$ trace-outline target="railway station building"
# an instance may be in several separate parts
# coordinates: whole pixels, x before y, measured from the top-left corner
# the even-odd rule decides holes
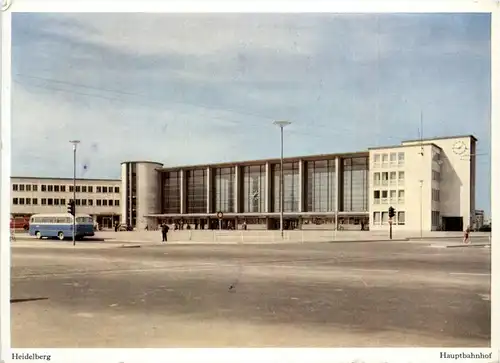
[[[155,228],[161,220],[171,224],[182,223],[198,229],[219,228],[217,213],[222,213],[223,228],[279,229],[281,196],[283,195],[285,229],[362,229],[379,230],[388,228],[390,222],[395,229],[407,231],[428,231],[437,230],[460,231],[472,224],[475,208],[476,148],[477,139],[471,135],[429,139],[404,141],[399,145],[371,148],[361,152],[292,157],[285,157],[283,166],[284,182],[283,193],[280,192],[280,159],[257,160],[203,165],[168,166],[152,161],[126,161],[121,164],[120,209],[121,222],[140,229]],[[390,220],[387,209],[392,206],[396,215]]]

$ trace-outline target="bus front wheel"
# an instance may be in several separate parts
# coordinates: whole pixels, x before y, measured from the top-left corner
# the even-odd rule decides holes
[[[59,232],[58,235],[59,240],[64,240],[65,237],[63,232]]]
[[[37,239],[41,239],[42,237],[41,232],[37,231],[35,234],[35,235]]]

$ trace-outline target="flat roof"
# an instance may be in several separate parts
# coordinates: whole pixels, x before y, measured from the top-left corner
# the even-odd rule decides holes
[[[439,146],[431,142],[423,142],[423,143],[415,145],[416,144],[408,145],[394,145],[388,146],[372,147],[368,149],[370,150],[391,149],[402,148],[412,147],[427,146],[433,146],[441,150],[442,150]]]
[[[255,160],[237,161],[225,162],[202,164],[183,165],[159,168],[156,170],[161,171],[166,171],[182,169],[193,169],[207,167],[225,167],[237,165],[249,166],[252,165],[261,165],[267,163],[280,163],[281,159],[279,158],[274,158],[272,159],[261,159]],[[285,157],[283,162],[293,162],[301,160],[307,161],[316,160],[331,159],[337,157],[345,158],[354,157],[369,157],[369,151],[361,151],[359,152],[342,153],[328,154],[318,154],[314,155],[302,156]]]
[[[423,139],[406,140],[402,141],[402,143],[409,142],[430,141],[443,140],[447,139],[464,138],[471,138],[475,141],[477,142],[478,140],[474,135],[470,134],[468,135],[446,136],[442,137],[425,138]]]
[[[11,176],[11,182],[13,178],[14,179],[21,179],[42,180],[49,180],[68,181],[73,181],[73,178],[50,177],[43,177],[23,176]],[[120,179],[107,179],[99,178],[101,179],[85,178],[76,178],[76,181],[102,181],[115,182],[119,182],[122,180]]]
[[[135,160],[131,161],[122,161],[120,165],[128,163],[144,163],[163,165],[161,166],[165,165],[164,164],[160,162],[149,161],[145,160],[140,160],[138,161]]]

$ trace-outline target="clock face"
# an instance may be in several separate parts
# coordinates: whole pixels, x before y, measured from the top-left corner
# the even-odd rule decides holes
[[[458,155],[462,155],[467,151],[467,147],[465,143],[462,141],[457,141],[453,146],[453,152]]]

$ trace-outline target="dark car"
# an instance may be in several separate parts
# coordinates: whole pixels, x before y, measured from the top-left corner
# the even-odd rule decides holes
[[[480,227],[476,230],[479,232],[491,232],[491,225],[484,225]]]
[[[133,231],[133,228],[131,226],[124,224],[120,224],[118,227],[118,231]]]

